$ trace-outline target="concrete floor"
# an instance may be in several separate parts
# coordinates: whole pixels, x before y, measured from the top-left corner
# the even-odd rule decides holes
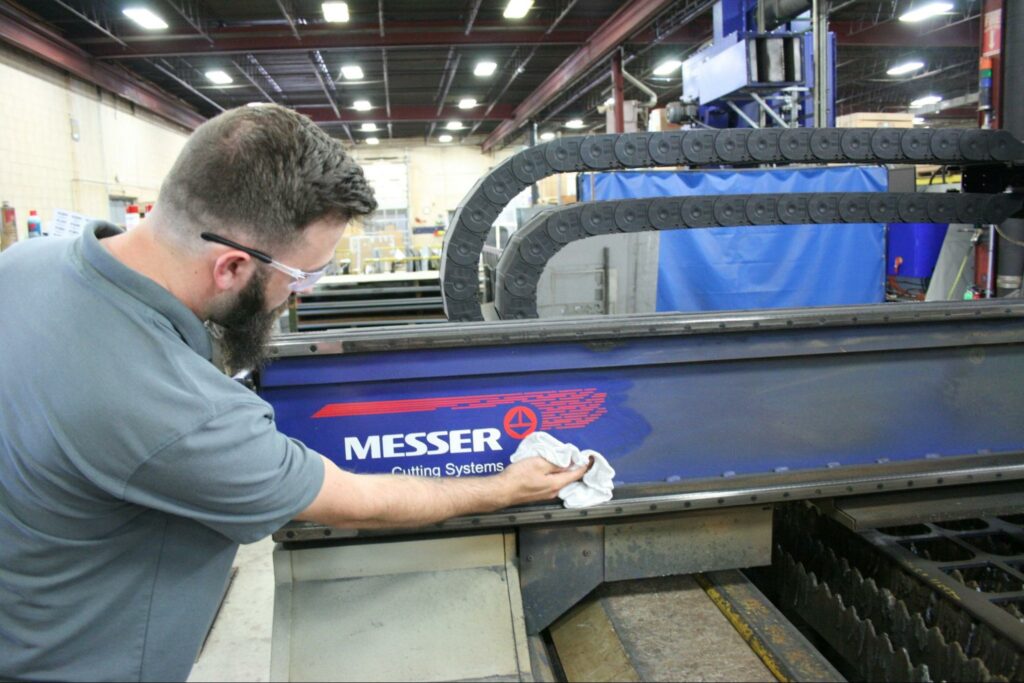
[[[269,680],[274,585],[273,578],[272,555],[274,544],[269,537],[256,543],[240,547],[234,565],[237,571],[212,629],[187,681],[193,682],[263,682]]]

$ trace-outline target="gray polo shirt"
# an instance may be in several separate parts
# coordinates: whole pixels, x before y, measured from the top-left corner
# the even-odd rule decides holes
[[[319,455],[276,431],[272,407],[211,364],[211,342],[201,321],[167,290],[115,260],[99,241],[118,229],[106,224],[93,224],[81,238],[43,238],[17,244],[0,257],[0,679],[63,680],[185,680],[217,608],[238,544],[256,541],[280,527],[314,500],[323,482],[323,467]]]

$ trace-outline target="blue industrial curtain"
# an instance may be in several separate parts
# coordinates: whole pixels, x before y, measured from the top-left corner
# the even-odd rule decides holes
[[[839,305],[880,302],[884,300],[885,224],[767,226],[666,231],[660,233],[657,311],[718,310]],[[804,192],[853,192],[886,191],[887,170],[876,167],[834,167],[807,169],[616,172],[581,175],[578,179],[580,200],[609,200],[666,196]]]

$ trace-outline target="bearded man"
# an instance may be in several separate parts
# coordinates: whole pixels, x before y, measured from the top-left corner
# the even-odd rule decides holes
[[[155,209],[130,233],[105,223],[91,224],[79,238],[46,238],[19,244],[0,255],[0,635],[0,680],[184,680],[215,612],[238,544],[260,540],[293,518],[355,528],[422,526],[448,517],[549,498],[584,473],[560,471],[541,458],[527,459],[492,477],[444,480],[353,474],[277,431],[271,406],[213,365],[212,331],[232,372],[260,364],[271,329],[290,293],[311,287],[329,264],[348,221],[375,210],[373,192],[340,143],[291,110],[274,105],[233,109],[203,124],[191,136],[162,185]]]

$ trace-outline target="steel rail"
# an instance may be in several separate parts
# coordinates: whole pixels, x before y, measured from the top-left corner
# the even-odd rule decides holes
[[[460,532],[537,524],[578,523],[590,524],[618,519],[749,505],[758,505],[937,487],[1024,479],[1024,452],[1013,452],[923,459],[894,463],[732,477],[664,484],[628,486],[617,491],[615,498],[607,503],[589,508],[573,510],[552,504],[512,508],[489,514],[463,516],[421,528],[372,530],[343,529],[305,522],[292,522],[272,535],[277,542],[304,542],[343,538],[358,538],[416,533]]]

